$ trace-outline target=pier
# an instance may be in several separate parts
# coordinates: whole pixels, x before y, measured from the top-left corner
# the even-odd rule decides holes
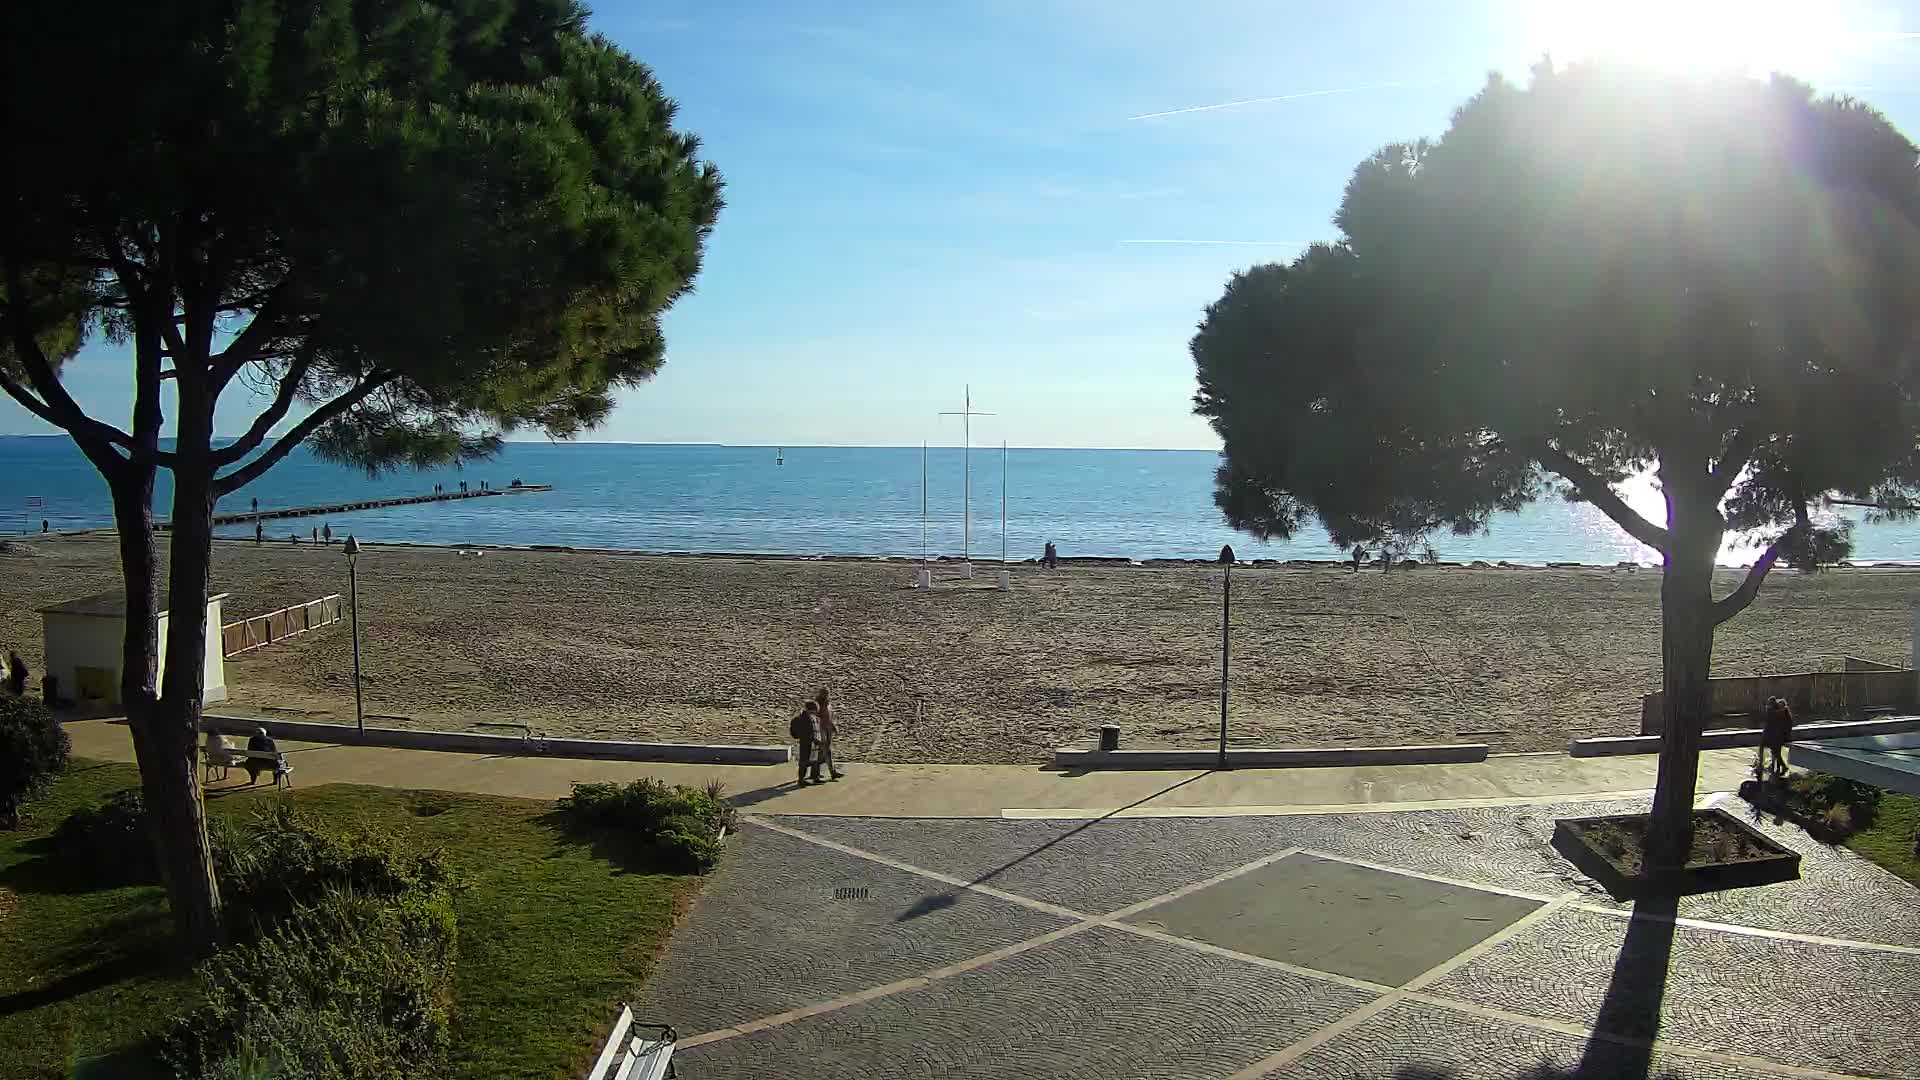
[[[537,484],[524,484],[499,488],[471,489],[464,491],[431,492],[419,495],[358,500],[325,504],[217,514],[212,518],[215,527],[301,517],[343,514],[358,511],[421,504],[551,491],[553,485]],[[159,523],[156,527],[163,530],[170,529],[170,523]]]

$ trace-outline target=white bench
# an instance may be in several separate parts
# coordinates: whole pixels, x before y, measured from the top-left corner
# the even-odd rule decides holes
[[[665,1080],[675,1075],[672,1063],[673,1050],[678,1034],[668,1025],[637,1022],[629,1005],[622,1003],[620,1014],[594,1065],[587,1075],[587,1080]]]
[[[250,762],[257,763],[258,771],[272,771],[276,787],[284,786],[291,790],[292,765],[286,761],[285,753],[277,751],[257,751],[225,746],[212,746],[203,744],[201,750],[205,774],[203,782],[210,783],[227,778],[230,769],[246,768]]]

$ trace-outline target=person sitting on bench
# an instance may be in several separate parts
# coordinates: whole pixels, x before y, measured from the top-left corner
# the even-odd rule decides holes
[[[246,765],[250,785],[257,782],[259,772],[270,769],[277,771],[277,766],[272,762],[253,757],[254,753],[278,754],[277,745],[264,726],[257,728],[254,734],[249,738],[247,748],[249,755]]]

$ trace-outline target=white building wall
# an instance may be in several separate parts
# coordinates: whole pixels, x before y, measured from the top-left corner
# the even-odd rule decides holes
[[[118,703],[125,619],[114,617],[43,613],[43,631],[47,671],[56,677],[62,697],[78,700],[80,683],[78,669],[84,667],[104,669],[112,673],[109,700]],[[220,636],[223,613],[220,600],[209,601],[207,648],[203,671],[203,702],[211,703],[225,700],[228,696]],[[164,679],[169,614],[162,614],[157,622],[161,652],[156,673],[156,686]]]

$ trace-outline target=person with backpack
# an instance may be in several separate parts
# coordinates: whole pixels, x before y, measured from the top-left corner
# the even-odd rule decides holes
[[[821,745],[821,734],[817,712],[818,704],[813,700],[806,700],[801,712],[795,715],[790,723],[790,734],[798,743],[798,787],[808,786],[809,780],[815,783],[823,782],[819,752]]]

